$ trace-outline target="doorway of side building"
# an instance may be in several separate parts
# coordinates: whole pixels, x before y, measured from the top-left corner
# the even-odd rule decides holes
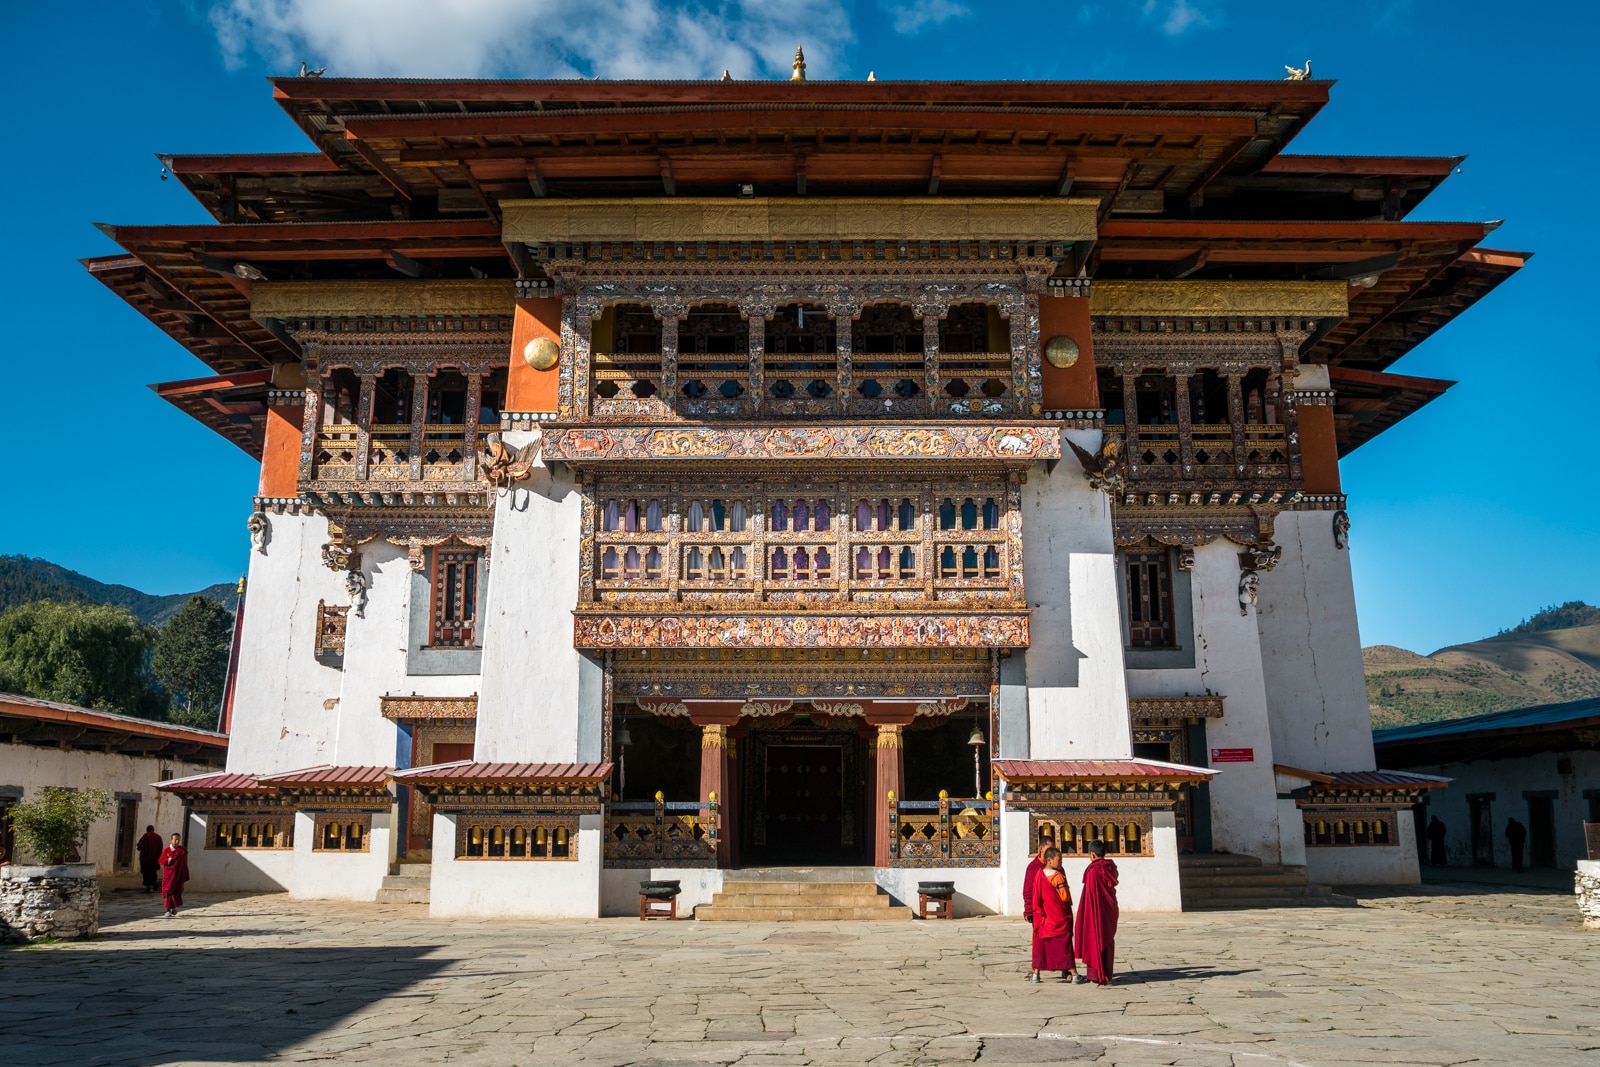
[[[447,725],[432,725],[420,724],[414,728],[412,766],[427,766],[473,759],[475,723]],[[434,808],[423,799],[418,789],[407,787],[410,791],[408,801],[407,858],[416,859],[431,854]]]
[[[759,866],[853,866],[869,864],[872,829],[870,809],[867,805],[866,740],[854,731],[823,728],[798,722],[776,729],[752,729],[746,740],[739,760],[743,801],[739,830],[744,864]]]
[[[1549,796],[1528,796],[1527,800],[1528,806],[1528,828],[1529,866],[1536,868],[1552,868],[1556,866],[1555,841],[1554,798]]]
[[[1491,811],[1492,796],[1484,795],[1468,796],[1471,837],[1472,861],[1474,865],[1491,867],[1495,865],[1494,848],[1494,830]]]

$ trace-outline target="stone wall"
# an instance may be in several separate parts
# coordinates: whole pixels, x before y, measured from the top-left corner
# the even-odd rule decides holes
[[[99,891],[93,863],[48,866],[26,866],[8,865],[0,869],[0,941],[19,941],[45,938],[75,939],[97,934]]]
[[[1581,860],[1576,863],[1575,890],[1579,910],[1585,928],[1600,930],[1600,861]]]

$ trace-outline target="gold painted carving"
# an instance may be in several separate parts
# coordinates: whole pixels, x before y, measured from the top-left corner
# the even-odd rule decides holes
[[[251,314],[253,318],[360,317],[394,317],[398,316],[510,314],[515,306],[515,289],[512,280],[472,280],[259,282],[252,287]]]
[[[746,702],[741,709],[741,715],[751,717],[770,717],[787,713],[792,707],[794,701],[782,700],[775,701],[754,701]]]
[[[1202,695],[1183,695],[1175,696],[1129,698],[1130,717],[1134,723],[1207,718],[1221,718],[1224,713],[1222,696]]]
[[[571,243],[606,241],[696,242],[703,240],[813,241],[852,240],[995,240],[1094,241],[1099,200],[1063,198],[939,198],[937,202],[922,198],[871,198],[743,199],[678,197],[671,199],[630,199],[590,202],[547,199],[500,202],[504,212],[503,239],[508,242]]]
[[[727,727],[723,725],[705,725],[702,729],[702,749],[719,749],[725,747],[727,739]]]
[[[409,696],[384,696],[380,698],[380,710],[382,717],[394,721],[449,720],[472,720],[476,718],[478,699],[476,695],[456,698],[419,696],[414,694]]]
[[[897,749],[903,747],[902,726],[898,725],[879,725],[878,729],[877,744],[879,748],[892,748]]]
[[[813,701],[811,706],[814,712],[826,715],[842,717],[857,717],[864,716],[865,712],[861,703],[844,702]]]
[[[1343,281],[1249,281],[1245,282],[1129,281],[1096,281],[1091,294],[1091,314],[1095,316],[1231,316],[1238,315],[1344,317],[1348,312],[1348,285]]]

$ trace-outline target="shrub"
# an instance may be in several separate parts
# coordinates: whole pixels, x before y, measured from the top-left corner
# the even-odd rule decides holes
[[[90,825],[109,813],[111,796],[105,790],[93,789],[75,791],[59,787],[42,787],[33,799],[14,805],[9,812],[19,850],[46,864],[64,863],[75,849],[84,844]]]

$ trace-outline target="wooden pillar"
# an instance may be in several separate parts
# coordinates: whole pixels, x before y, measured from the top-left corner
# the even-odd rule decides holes
[[[702,727],[702,741],[700,783],[700,798],[702,802],[708,802],[715,798],[723,809],[727,808],[729,799],[726,788],[728,756],[727,749],[727,726],[720,724],[709,724]],[[727,867],[729,863],[729,836],[725,833],[718,833],[717,863],[719,867]]]
[[[468,385],[465,404],[465,414],[462,449],[463,459],[462,467],[464,480],[471,481],[476,479],[476,468],[479,425],[482,403],[482,391],[483,375],[477,373],[467,374]]]
[[[1235,373],[1227,374],[1229,413],[1229,420],[1232,433],[1235,472],[1236,476],[1243,476],[1247,468],[1247,444],[1245,426],[1245,414],[1242,393],[1242,375]]]
[[[876,753],[876,781],[873,818],[874,834],[874,865],[885,868],[889,862],[888,798],[891,794],[897,799],[903,799],[903,769],[902,724],[882,724],[877,726]]]
[[[1190,390],[1192,368],[1181,366],[1175,372],[1175,388],[1176,422],[1178,429],[1181,476],[1186,479],[1194,478],[1195,450],[1192,435],[1192,416]]]
[[[360,376],[360,392],[356,415],[357,430],[355,450],[356,454],[357,477],[363,479],[368,477],[370,462],[370,428],[375,388],[376,375],[365,374]]]
[[[413,389],[410,413],[410,429],[409,452],[410,478],[415,481],[420,481],[422,477],[423,455],[425,448],[425,425],[429,391],[428,387],[429,377],[426,372],[413,372]]]

